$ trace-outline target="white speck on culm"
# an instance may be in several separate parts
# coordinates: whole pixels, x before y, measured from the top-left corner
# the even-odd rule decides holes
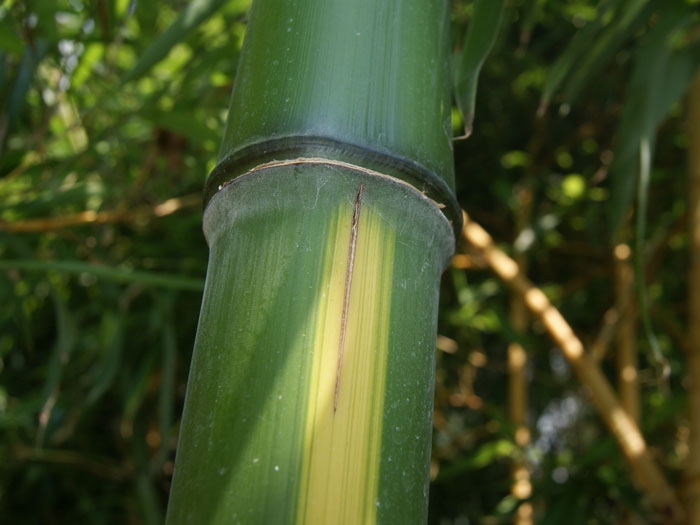
[[[257,464],[259,460],[259,458],[253,458],[252,462],[253,464]]]
[[[275,465],[273,469],[276,472],[280,471],[279,470],[279,466]]]

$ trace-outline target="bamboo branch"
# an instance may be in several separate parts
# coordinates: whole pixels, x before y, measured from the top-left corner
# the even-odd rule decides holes
[[[639,424],[641,408],[636,337],[637,333],[637,315],[635,306],[629,291],[634,282],[634,270],[631,263],[631,251],[628,245],[620,243],[614,248],[615,274],[615,289],[616,299],[620,316],[616,340],[616,349],[618,380],[618,390],[622,405],[634,420]]]
[[[526,377],[527,354],[523,346],[514,341],[508,345],[509,399],[509,415],[515,431],[515,443],[522,450],[530,444],[530,433],[526,420],[528,389]],[[511,471],[512,479],[511,494],[520,500],[528,500],[532,493],[532,486],[529,467],[523,453],[514,459]],[[510,313],[510,319],[513,329],[518,333],[524,332],[527,326],[527,309],[522,297],[513,296],[511,300]],[[516,510],[513,521],[514,525],[531,525],[533,521],[533,511],[532,504],[528,501],[523,501]]]
[[[610,344],[617,330],[618,325],[620,321],[621,314],[616,305],[609,308],[603,316],[601,326],[597,335],[590,345],[589,353],[595,362],[600,362],[605,358]]]
[[[580,381],[587,389],[597,410],[616,439],[643,491],[653,504],[675,519],[681,521],[684,513],[671,487],[653,458],[636,423],[624,409],[598,365],[584,350],[583,345],[561,314],[550,302],[543,292],[534,286],[522,273],[516,262],[495,246],[490,235],[463,212],[464,225],[462,231],[462,238],[483,255],[491,268],[513,292],[522,297],[532,315],[542,323],[550,336],[561,349]]]
[[[12,451],[12,457],[17,460],[27,462],[44,462],[63,465],[84,470],[91,473],[96,476],[118,481],[124,480],[131,475],[131,469],[127,466],[122,466],[106,460],[102,460],[92,459],[76,451],[65,450],[32,448],[23,446],[17,446]]]
[[[49,217],[10,222],[0,221],[0,231],[19,233],[31,233],[53,231],[73,226],[92,225],[97,225],[109,223],[127,223],[150,217],[163,217],[186,208],[193,208],[201,205],[201,194],[191,194],[186,196],[169,199],[154,206],[144,206],[131,210],[126,209],[97,212],[90,210],[58,217]]]
[[[509,403],[509,416],[514,429],[515,442],[522,452],[530,443],[530,434],[526,419],[528,400],[528,388],[526,374],[527,352],[519,342],[513,341],[508,345]],[[532,503],[528,501],[532,493],[531,473],[523,452],[514,459],[511,469],[512,480],[511,494],[521,501],[516,510],[513,520],[514,525],[533,525],[533,512]],[[515,218],[519,235],[530,225],[533,196],[529,185],[525,182],[514,190],[519,203],[515,214]],[[524,333],[528,324],[527,309],[522,297],[513,295],[511,299],[509,316],[512,327],[518,334]],[[516,259],[521,269],[527,269],[527,253],[523,250],[517,254]]]

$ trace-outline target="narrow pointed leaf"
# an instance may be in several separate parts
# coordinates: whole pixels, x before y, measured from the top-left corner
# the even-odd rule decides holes
[[[551,99],[557,91],[583,55],[589,47],[591,42],[603,27],[603,23],[610,10],[616,8],[623,0],[609,0],[601,6],[599,15],[595,20],[587,24],[575,34],[571,41],[562,53],[560,54],[551,67],[544,87],[540,105],[539,114],[543,113],[549,104]]]
[[[634,263],[635,267],[635,285],[636,289],[641,321],[650,346],[651,361],[659,372],[659,376],[662,381],[666,381],[670,372],[669,363],[663,354],[652,326],[649,311],[648,297],[644,280],[644,270],[643,251],[646,234],[646,226],[650,175],[652,163],[652,139],[647,135],[642,135],[639,148],[640,153],[639,168],[639,174],[637,186],[637,201]]]
[[[464,134],[461,138],[466,138],[471,134],[474,120],[476,95],[480,71],[497,38],[505,6],[505,0],[475,0],[474,9],[465,38],[463,48],[458,59],[455,84],[456,96],[464,125]]]
[[[671,37],[692,20],[687,9],[668,10],[640,45],[635,56],[634,68],[628,88],[628,93],[620,122],[612,166],[610,170],[611,184],[611,194],[609,211],[611,233],[615,236],[634,197],[639,161],[639,147],[643,137],[649,137],[650,153],[653,159],[653,139],[657,128],[667,116],[671,108],[684,94],[700,59],[700,52],[697,44],[678,51],[671,49]]]
[[[49,49],[49,45],[47,41],[39,39],[32,45],[26,45],[19,66],[12,82],[9,95],[6,106],[2,110],[0,117],[0,153],[2,152],[4,140],[9,134],[24,104],[27,93],[32,83],[37,66]]]
[[[121,359],[123,347],[123,340],[124,336],[123,332],[122,319],[112,312],[103,312],[100,333],[100,338],[103,349],[96,378],[84,401],[85,406],[93,406],[107,392],[112,385],[121,364]]]
[[[614,54],[630,37],[634,32],[646,22],[653,11],[654,3],[649,0],[628,0],[620,5],[613,15],[611,22],[593,39],[586,42],[589,47],[572,68],[564,89],[567,103],[571,104],[594,77],[597,72],[605,65]]]
[[[46,430],[50,422],[53,409],[59,395],[64,369],[68,363],[78,335],[75,320],[64,301],[56,291],[52,289],[52,295],[55,311],[57,334],[50,359],[46,379],[44,383],[44,401],[39,416],[39,426],[35,442],[37,447],[43,446],[44,439]]]

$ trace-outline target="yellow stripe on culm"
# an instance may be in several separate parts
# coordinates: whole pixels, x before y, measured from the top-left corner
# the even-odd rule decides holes
[[[312,369],[307,408],[297,522],[311,524],[361,524],[374,522],[376,518],[381,439],[394,251],[394,233],[374,210],[363,203],[358,225],[355,256],[346,321],[344,352],[336,409],[334,403],[340,332],[344,298],[352,213],[354,207],[347,205],[340,206],[336,227],[332,227],[325,255],[322,292],[318,304],[314,341]]]

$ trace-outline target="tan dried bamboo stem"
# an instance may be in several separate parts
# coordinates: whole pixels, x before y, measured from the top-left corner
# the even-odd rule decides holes
[[[631,261],[631,250],[629,246],[621,243],[614,248],[615,274],[615,290],[617,306],[620,316],[616,337],[616,348],[618,383],[618,388],[621,404],[634,420],[639,424],[641,415],[640,388],[638,376],[637,329],[637,314],[634,302],[629,296],[629,289],[633,286],[634,272]]]
[[[688,279],[689,301],[688,305],[689,325],[687,358],[688,362],[688,406],[689,428],[689,453],[686,466],[682,490],[690,525],[700,525],[700,73],[697,73],[691,85],[688,100],[688,128],[689,198],[688,207],[690,250],[690,265]]]
[[[542,323],[550,336],[561,349],[579,380],[587,389],[597,410],[616,439],[643,491],[652,504],[680,523],[683,519],[684,512],[673,490],[654,460],[636,423],[624,409],[612,388],[597,364],[584,350],[583,345],[561,314],[550,302],[543,292],[531,284],[520,270],[516,262],[495,246],[491,237],[481,226],[470,220],[469,216],[463,211],[464,224],[461,237],[481,254],[491,268],[513,292],[522,297],[531,314]]]
[[[10,222],[0,221],[0,231],[19,233],[38,233],[58,230],[75,226],[136,222],[140,220],[147,220],[151,217],[163,217],[184,209],[193,209],[201,206],[202,198],[199,193],[169,199],[154,206],[141,206],[132,210],[126,209],[121,209],[97,212],[90,210],[62,216],[41,218]]]
[[[509,344],[507,353],[509,385],[509,414],[514,431],[514,439],[522,453],[530,442],[530,432],[527,426],[526,419],[528,400],[528,388],[526,378],[527,352],[518,341],[514,341]],[[520,454],[513,460],[511,494],[520,500],[526,500],[530,498],[532,491],[530,471],[524,454]],[[518,230],[522,232],[529,225],[532,206],[532,192],[527,184],[523,183],[515,189],[519,205],[515,216]],[[521,296],[513,295],[511,299],[509,316],[513,330],[519,334],[526,332],[528,321],[527,308]],[[533,511],[532,504],[528,501],[523,501],[516,510],[513,520],[514,525],[533,525]],[[515,258],[522,269],[527,268],[527,258],[525,253],[521,252]]]
[[[515,432],[514,436],[516,444],[522,449],[530,443],[530,432],[526,423],[526,416],[528,395],[525,371],[527,362],[527,354],[522,345],[517,342],[511,342],[508,347],[509,399],[509,415]],[[512,481],[511,492],[513,496],[521,500],[526,500],[531,496],[532,488],[529,469],[524,456],[519,456],[514,459],[512,467]],[[523,333],[527,326],[527,310],[524,302],[520,296],[513,296],[511,300],[510,319],[513,329],[518,333]],[[533,521],[533,511],[531,503],[523,502],[518,507],[515,513],[513,523],[517,525],[531,525]]]
[[[508,348],[509,394],[509,408],[510,418],[515,426],[515,441],[520,446],[526,446],[529,442],[529,432],[525,424],[526,420],[527,400],[527,387],[525,379],[525,368],[527,361],[527,356],[524,348],[518,342],[512,342]],[[510,318],[513,329],[518,333],[523,333],[527,326],[527,310],[522,298],[515,296],[511,299]]]

